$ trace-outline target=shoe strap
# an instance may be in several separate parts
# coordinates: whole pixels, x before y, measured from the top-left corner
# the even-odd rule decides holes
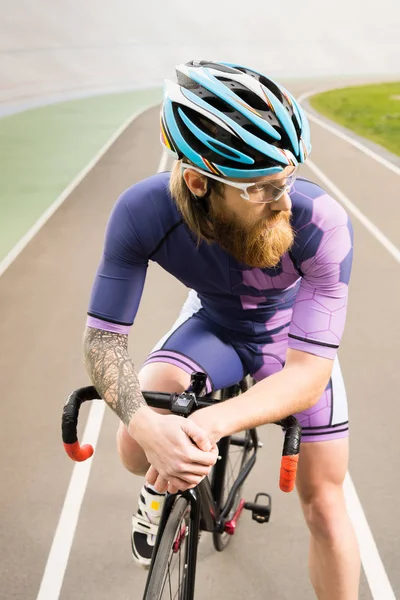
[[[147,535],[157,535],[158,525],[149,522],[146,518],[136,515],[132,516],[132,529],[137,532]]]
[[[138,506],[142,514],[147,514],[149,517],[151,519],[160,517],[164,505],[165,499],[165,495],[157,495],[149,494],[146,490],[142,490],[138,500]],[[144,499],[144,503],[142,499],[142,495]]]

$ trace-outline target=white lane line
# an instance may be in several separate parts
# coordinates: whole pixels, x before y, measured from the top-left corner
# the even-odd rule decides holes
[[[2,275],[39,231],[49,219],[100,160],[103,156],[114,143],[129,126],[132,122],[147,110],[158,105],[159,103],[148,106],[142,110],[135,113],[125,121],[115,133],[111,137],[96,155],[93,159],[77,176],[71,183],[45,212],[41,216],[29,230],[12,249],[0,263],[0,276]]]
[[[373,598],[377,600],[396,600],[395,596],[379,554],[377,547],[355,488],[349,474],[347,473],[344,484],[344,489],[348,511],[353,524],[360,548],[361,559],[370,590]]]
[[[306,164],[310,169],[323,183],[327,187],[331,190],[334,195],[364,226],[375,238],[393,257],[400,264],[400,250],[381,232],[379,228],[374,225],[357,207],[316,165],[311,161],[307,161]]]
[[[57,600],[60,594],[80,512],[88,481],[93,460],[94,456],[83,463],[75,463],[59,520],[45,568],[37,600]],[[83,437],[82,443],[89,443],[95,447],[100,433],[106,406],[105,402],[95,400],[91,405]],[[158,173],[167,169],[168,155],[163,152],[158,168]]]
[[[353,138],[334,126],[317,117],[308,111],[305,111],[308,119],[331,133],[337,137],[345,141],[365,154],[390,170],[395,174],[400,175],[400,168],[396,165],[363,144],[359,141]],[[328,89],[315,89],[299,96],[298,100],[300,103],[309,97],[327,90]],[[328,88],[331,89],[338,89],[336,88]]]
[[[86,489],[93,460],[93,457],[82,463],[75,464],[64,502],[57,528],[54,536],[38,595],[36,600],[58,600],[61,589],[76,528],[81,506]],[[102,423],[106,405],[104,401],[93,401],[90,410],[82,441],[96,446]]]

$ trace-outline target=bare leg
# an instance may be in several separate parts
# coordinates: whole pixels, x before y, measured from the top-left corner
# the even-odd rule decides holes
[[[309,564],[311,582],[319,600],[358,600],[360,570],[360,561],[358,545],[352,525],[346,509],[343,488],[343,483],[348,463],[348,439],[344,438],[327,442],[306,443],[301,446],[297,485],[304,515],[311,534]]]
[[[173,365],[165,363],[152,363],[143,367],[139,374],[139,379],[142,390],[149,390],[169,393],[180,392],[186,389],[190,382],[190,376],[181,369]],[[130,436],[124,424],[121,421],[117,433],[117,446],[119,455],[123,465],[134,474],[144,476],[150,466],[143,450],[139,444]],[[167,411],[153,409],[162,413]]]

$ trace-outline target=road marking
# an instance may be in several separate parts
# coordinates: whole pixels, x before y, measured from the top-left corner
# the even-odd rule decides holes
[[[135,113],[125,121],[115,133],[111,137],[96,155],[93,159],[77,176],[72,182],[61,194],[55,201],[41,216],[29,230],[12,249],[0,263],[0,277],[13,262],[44,225],[75,189],[95,166],[103,156],[134,120],[144,113],[145,111],[158,105],[158,103],[146,107],[142,110]]]
[[[379,228],[374,225],[357,207],[312,161],[307,161],[306,164],[310,169],[323,183],[327,187],[332,191],[335,196],[364,226],[376,239],[393,257],[400,264],[400,250],[381,232]]]
[[[75,463],[59,520],[45,568],[38,595],[36,600],[57,600],[60,594],[81,508],[87,485],[93,460],[91,457],[83,463]],[[95,400],[91,405],[83,437],[82,443],[89,443],[96,446],[100,433],[106,406],[105,402]],[[168,155],[163,152],[157,171],[161,172],[167,169]],[[126,124],[126,128],[133,118]],[[142,114],[137,112],[136,116]]]
[[[344,483],[344,489],[348,511],[353,524],[359,545],[362,564],[370,589],[373,598],[379,600],[397,600],[391,586],[381,559],[374,539],[370,529],[364,512],[353,483],[349,474],[347,474]]]
[[[359,141],[353,138],[334,126],[317,117],[308,111],[305,111],[308,119],[312,122],[318,125],[348,143],[387,168],[396,174],[400,176],[400,168],[396,165],[363,144]],[[325,91],[330,91],[327,89],[316,89],[300,95],[297,99],[300,103],[306,99],[318,93],[321,93]],[[333,90],[338,88],[329,88]]]
[[[63,506],[46,565],[38,595],[36,600],[58,600],[61,589],[78,520],[81,506],[86,489],[93,460],[91,457],[83,463],[75,463]],[[94,401],[91,406],[82,441],[96,446],[102,423],[106,405],[104,401]]]

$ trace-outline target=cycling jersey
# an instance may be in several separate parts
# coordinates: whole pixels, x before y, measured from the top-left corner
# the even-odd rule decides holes
[[[291,250],[283,255],[279,264],[273,268],[253,268],[240,263],[216,244],[200,243],[184,222],[169,192],[169,173],[160,173],[129,188],[118,200],[112,212],[107,229],[104,250],[92,291],[87,326],[127,334],[134,321],[140,301],[149,261],[154,261],[193,291],[174,327],[154,349],[147,362],[171,362],[190,372],[201,369],[208,374],[208,390],[233,383],[248,372],[258,380],[270,375],[283,367],[288,347],[334,360],[344,328],[353,246],[352,228],[346,211],[316,184],[304,179],[297,179],[290,193],[292,204],[291,223],[296,237]],[[314,441],[347,435],[347,404],[339,367],[335,363],[336,383],[332,378],[319,404],[298,416],[303,427],[303,441]],[[335,406],[332,389],[336,386],[338,390]]]
[[[277,267],[264,269],[247,267],[236,260],[217,245],[203,242],[197,247],[197,240],[184,223],[168,190],[169,173],[160,173],[129,188],[119,199],[114,208],[107,229],[104,251],[94,284],[90,301],[88,325],[127,334],[135,318],[142,292],[149,260],[153,260],[188,287],[196,291],[206,314],[212,320],[253,339],[266,334],[272,338],[289,321],[289,347],[329,358],[335,357],[344,327],[347,302],[347,294],[352,258],[352,228],[347,214],[343,208],[317,185],[303,179],[298,179],[291,191],[292,209],[292,224],[295,234],[295,241],[291,251],[285,254]]]

